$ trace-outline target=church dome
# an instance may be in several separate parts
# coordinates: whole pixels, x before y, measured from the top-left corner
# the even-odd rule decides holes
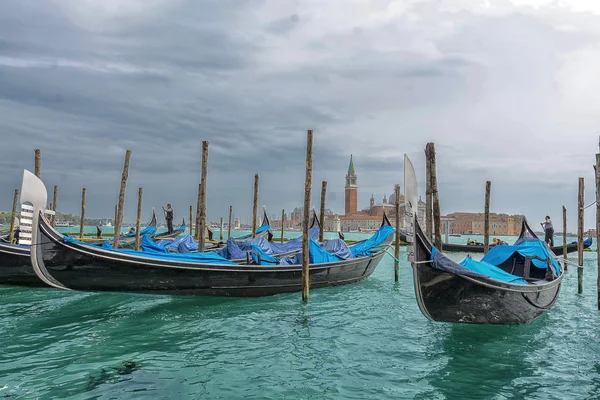
[[[388,202],[390,204],[395,204],[396,198],[395,193],[395,189],[390,196],[389,195]],[[402,204],[404,201],[404,195],[400,194],[400,203]]]

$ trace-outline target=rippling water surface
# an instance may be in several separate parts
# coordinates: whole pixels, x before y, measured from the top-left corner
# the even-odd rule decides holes
[[[577,295],[577,269],[571,268],[565,278],[559,300],[551,310],[532,324],[520,326],[480,326],[434,323],[424,319],[416,304],[410,268],[406,261],[401,264],[401,284],[393,283],[393,261],[387,256],[367,281],[353,285],[311,291],[309,305],[302,304],[300,293],[253,299],[244,299],[71,292],[48,289],[0,288],[0,336],[4,345],[0,356],[0,398],[17,399],[44,398],[98,399],[129,398],[211,398],[234,399],[238,398],[393,399],[405,398],[428,399],[575,399],[600,398],[600,315],[596,308],[596,253],[586,253],[584,295]]]

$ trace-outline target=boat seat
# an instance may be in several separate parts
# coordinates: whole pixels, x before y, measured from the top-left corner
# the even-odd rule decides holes
[[[541,280],[551,281],[555,278],[553,272],[550,257],[543,258],[538,256],[526,256],[524,263],[523,278],[529,282],[533,283],[537,282]],[[532,260],[536,260],[535,259],[546,262],[546,267],[545,271],[544,276],[531,276]],[[539,269],[534,266],[533,268]]]

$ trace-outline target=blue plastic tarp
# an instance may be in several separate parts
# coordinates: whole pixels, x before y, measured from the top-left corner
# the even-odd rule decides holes
[[[147,235],[152,235],[156,232],[157,228],[153,226],[152,226],[144,228],[140,232],[140,236]],[[122,236],[127,237],[132,237],[136,236],[136,233],[134,232],[130,233],[128,233]]]
[[[346,243],[341,239],[333,239],[325,242],[321,244],[321,248],[329,253],[333,254],[341,259],[350,259],[354,257],[350,249]]]
[[[375,247],[385,242],[388,238],[394,231],[393,227],[388,225],[384,225],[368,239],[364,241],[351,246],[350,245],[350,249],[354,257],[361,256],[368,256],[372,255],[371,250]]]
[[[494,246],[489,251],[482,259],[481,261],[494,265],[500,265],[512,256],[516,252],[525,257],[537,256],[543,259],[550,257],[554,271],[558,275],[560,275],[560,267],[556,259],[551,256],[545,243],[538,239],[528,240],[517,241],[518,244],[512,245]],[[544,269],[547,267],[547,263],[541,260],[533,259],[532,263],[535,267]]]
[[[155,243],[159,246],[164,247],[169,251],[183,253],[189,253],[198,250],[198,244],[192,236],[188,235],[183,235],[174,239],[170,239],[160,240]]]
[[[179,253],[173,253],[167,252],[165,248],[155,244],[149,236],[143,236],[142,243],[143,251],[139,251],[124,249],[116,249],[108,248],[104,245],[109,242],[104,242],[101,247],[106,250],[121,254],[125,254],[154,259],[187,262],[194,262],[200,264],[219,264],[236,265],[235,263],[222,257],[214,252]],[[82,242],[74,239],[67,235],[64,235],[64,241],[68,243],[74,243],[91,246],[91,244]],[[150,244],[151,241],[154,245]],[[146,245],[144,249],[144,244]]]
[[[494,265],[484,262],[472,260],[469,256],[461,262],[457,263],[447,257],[434,246],[432,246],[431,261],[431,266],[436,269],[457,275],[461,275],[479,278],[489,278],[515,284],[529,284],[522,277],[516,276],[506,272]]]

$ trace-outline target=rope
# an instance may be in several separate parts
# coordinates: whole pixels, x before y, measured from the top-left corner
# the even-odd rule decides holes
[[[596,204],[596,201],[594,201],[594,202],[588,205],[583,208],[584,210],[590,207],[591,207],[591,206]]]
[[[386,254],[387,254],[397,262],[399,263],[401,262],[400,260],[395,258],[395,257],[392,253],[387,250],[384,250]]]

